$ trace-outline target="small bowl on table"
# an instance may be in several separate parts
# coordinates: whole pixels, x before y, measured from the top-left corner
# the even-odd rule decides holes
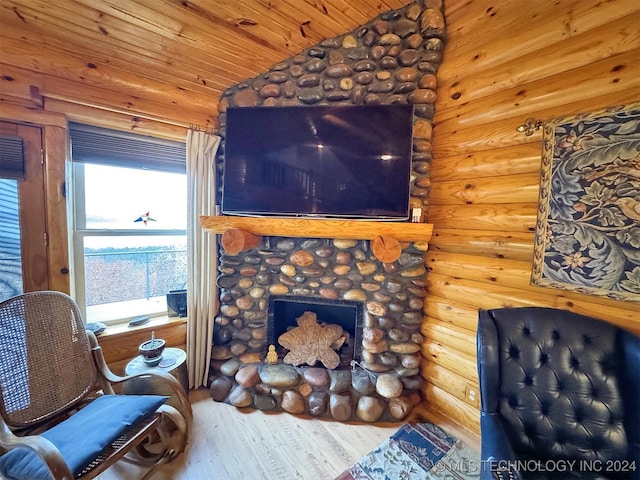
[[[160,363],[166,344],[165,340],[161,339],[154,339],[143,342],[139,346],[138,353],[142,355],[144,363],[151,367],[156,366]]]

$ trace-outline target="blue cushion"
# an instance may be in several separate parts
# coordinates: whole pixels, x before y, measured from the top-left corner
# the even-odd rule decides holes
[[[119,437],[132,425],[154,413],[156,409],[166,401],[167,397],[150,395],[106,395],[96,399],[71,417],[41,434],[57,447],[75,477],[108,446]],[[52,478],[46,465],[36,453],[24,447],[19,447],[0,457],[0,474],[15,480],[51,480]]]

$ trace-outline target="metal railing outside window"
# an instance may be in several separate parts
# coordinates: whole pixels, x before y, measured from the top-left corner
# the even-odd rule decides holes
[[[125,251],[93,252],[85,253],[85,293],[87,306],[134,300],[142,298],[148,299],[164,295],[171,290],[186,288],[185,280],[187,273],[187,252],[185,248],[180,250],[150,250],[129,252]],[[116,278],[120,281],[112,282],[112,278]]]

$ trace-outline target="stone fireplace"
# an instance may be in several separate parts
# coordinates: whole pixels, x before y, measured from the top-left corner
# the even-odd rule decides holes
[[[220,310],[214,322],[214,340],[210,372],[212,399],[232,405],[332,418],[339,421],[403,420],[419,401],[423,380],[419,373],[423,337],[420,333],[426,283],[425,255],[431,233],[430,225],[422,223],[338,221],[290,219],[203,217],[204,228],[217,235],[229,228],[243,228],[263,237],[261,243],[233,255],[220,250],[218,281]],[[323,41],[258,75],[226,89],[219,102],[219,133],[223,139],[217,154],[218,178],[223,178],[224,144],[227,109],[231,107],[306,105],[342,105],[408,103],[414,104],[412,171],[410,181],[411,207],[426,211],[428,205],[432,126],[438,72],[444,47],[445,29],[442,0],[417,0],[398,10],[386,12],[349,33]],[[350,351],[340,351],[341,363],[333,370],[320,365],[293,365],[283,362],[285,351],[277,348],[278,363],[265,362],[269,346],[278,347],[281,315],[294,317],[300,312],[280,314],[274,305],[278,299],[307,302],[319,308],[346,302],[358,306],[354,326],[342,325],[349,332]],[[381,262],[372,252],[372,239],[387,234],[401,241],[401,255],[393,261]],[[295,321],[287,319],[284,331]]]
[[[221,251],[219,265],[220,313],[215,319],[210,391],[213,399],[240,407],[247,407],[326,417],[341,421],[402,420],[419,400],[423,380],[419,373],[422,337],[420,331],[427,273],[423,259],[429,244],[425,241],[402,241],[402,252],[397,260],[389,263],[380,262],[372,252],[370,240],[264,236],[261,244],[233,255]],[[293,326],[300,315],[309,310],[316,312],[319,322],[339,324],[348,335],[348,347],[339,349],[340,365],[334,369],[328,369],[318,362],[313,365],[289,365],[282,360],[287,351],[277,343],[279,336]],[[266,360],[269,345],[274,345],[278,354],[278,363],[270,364]],[[427,224],[406,224],[420,228]]]

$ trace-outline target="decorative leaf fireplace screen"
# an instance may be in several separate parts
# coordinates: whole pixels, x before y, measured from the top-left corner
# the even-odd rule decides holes
[[[275,345],[279,360],[284,358],[287,351],[278,341],[281,335],[298,325],[297,320],[307,312],[315,312],[319,324],[339,325],[344,331],[345,341],[340,344],[336,350],[340,358],[339,368],[351,368],[353,360],[361,363],[362,340],[363,306],[362,302],[343,300],[330,300],[312,297],[280,295],[272,295],[269,300],[268,315],[268,344]]]

